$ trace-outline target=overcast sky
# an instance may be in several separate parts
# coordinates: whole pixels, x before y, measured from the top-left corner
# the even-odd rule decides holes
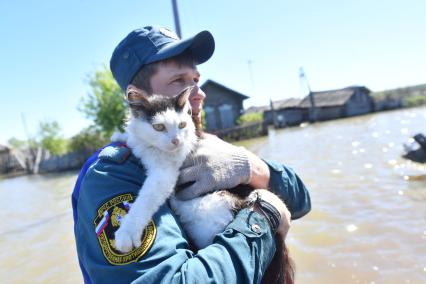
[[[178,0],[183,37],[192,35],[202,30],[210,30],[216,39],[216,51],[210,61],[198,67],[202,74],[201,83],[210,78],[250,97],[245,103],[245,107],[268,104],[269,99],[276,100],[302,96],[298,75],[299,67],[303,66],[312,90],[333,89],[353,85],[364,85],[374,91],[426,83],[426,16],[426,1],[419,0],[391,1],[284,0],[244,0],[238,1],[220,0],[212,1],[190,0]],[[0,143],[4,143],[11,137],[26,138],[21,115],[25,117],[30,135],[35,135],[39,121],[57,120],[62,127],[65,136],[71,136],[90,123],[77,110],[78,101],[90,91],[86,77],[104,65],[108,65],[111,53],[119,41],[133,29],[148,25],[160,25],[174,29],[171,0],[145,1],[107,1],[103,0],[79,1],[23,1],[0,1],[0,94],[1,98]]]

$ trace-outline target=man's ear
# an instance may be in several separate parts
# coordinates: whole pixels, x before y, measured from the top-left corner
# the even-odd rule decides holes
[[[143,106],[147,108],[151,105],[150,104],[148,100],[148,94],[144,91],[131,84],[129,84],[126,90],[126,100],[128,101],[129,105],[139,106]]]
[[[193,86],[189,86],[182,90],[177,96],[177,103],[178,107],[183,108],[186,102],[187,102],[192,90],[193,90],[194,87]]]

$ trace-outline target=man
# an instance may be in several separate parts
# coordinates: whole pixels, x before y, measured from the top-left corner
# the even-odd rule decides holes
[[[261,197],[269,206],[264,210],[249,208],[241,210],[223,233],[216,236],[213,244],[197,252],[192,249],[176,218],[167,203],[160,208],[144,231],[141,246],[127,253],[121,253],[114,248],[114,233],[119,226],[120,219],[125,215],[144,181],[146,174],[144,168],[126,145],[115,143],[98,152],[87,161],[80,174],[72,196],[75,227],[75,235],[80,266],[86,283],[259,283],[275,251],[274,232],[279,231],[285,234],[288,230],[290,215],[284,204],[272,192]],[[205,95],[197,86],[200,76],[195,65],[207,61],[214,52],[214,40],[210,32],[204,31],[186,40],[181,40],[172,32],[163,28],[146,27],[132,32],[116,47],[111,59],[111,69],[116,80],[124,91],[133,86],[143,89],[150,94],[175,95],[186,86],[194,86],[190,99],[195,122],[200,124],[202,103]],[[288,207],[293,219],[305,215],[310,209],[309,195],[302,182],[290,168],[270,162],[265,162],[243,148],[234,146],[208,134],[199,144],[192,157],[184,163],[178,183],[178,198],[189,199],[211,191],[247,184],[255,188],[267,188],[281,197]]]

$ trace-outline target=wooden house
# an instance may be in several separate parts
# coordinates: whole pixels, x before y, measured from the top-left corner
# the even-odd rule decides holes
[[[249,97],[222,85],[212,80],[208,80],[200,87],[207,95],[204,101],[204,105],[206,129],[208,131],[230,128],[236,126],[236,120],[243,112],[243,101]]]
[[[2,174],[6,174],[12,172],[20,171],[24,171],[26,169],[25,160],[25,155],[22,151],[16,150],[14,150],[6,146],[2,145],[0,145],[0,173]]]
[[[300,106],[301,99],[292,98],[276,101],[270,103],[270,108],[264,112],[264,121],[269,124],[273,124],[277,128],[288,126],[294,126],[299,124],[303,122],[303,110]]]
[[[374,101],[370,95],[371,91],[367,88],[363,86],[351,86],[341,89],[317,92],[312,92],[301,101],[300,105],[304,110],[304,119],[310,121],[318,121],[334,119],[364,114],[374,111]]]

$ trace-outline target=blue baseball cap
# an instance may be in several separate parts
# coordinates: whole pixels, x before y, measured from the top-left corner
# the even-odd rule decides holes
[[[113,52],[110,62],[110,68],[115,79],[123,90],[125,91],[128,85],[142,66],[151,63],[163,60],[178,55],[187,50],[191,50],[194,59],[196,64],[200,64],[208,60],[213,54],[215,47],[214,39],[211,33],[207,31],[203,31],[187,39],[179,39],[175,33],[165,28],[159,27],[148,26],[143,28],[137,29],[128,34],[118,45]]]

